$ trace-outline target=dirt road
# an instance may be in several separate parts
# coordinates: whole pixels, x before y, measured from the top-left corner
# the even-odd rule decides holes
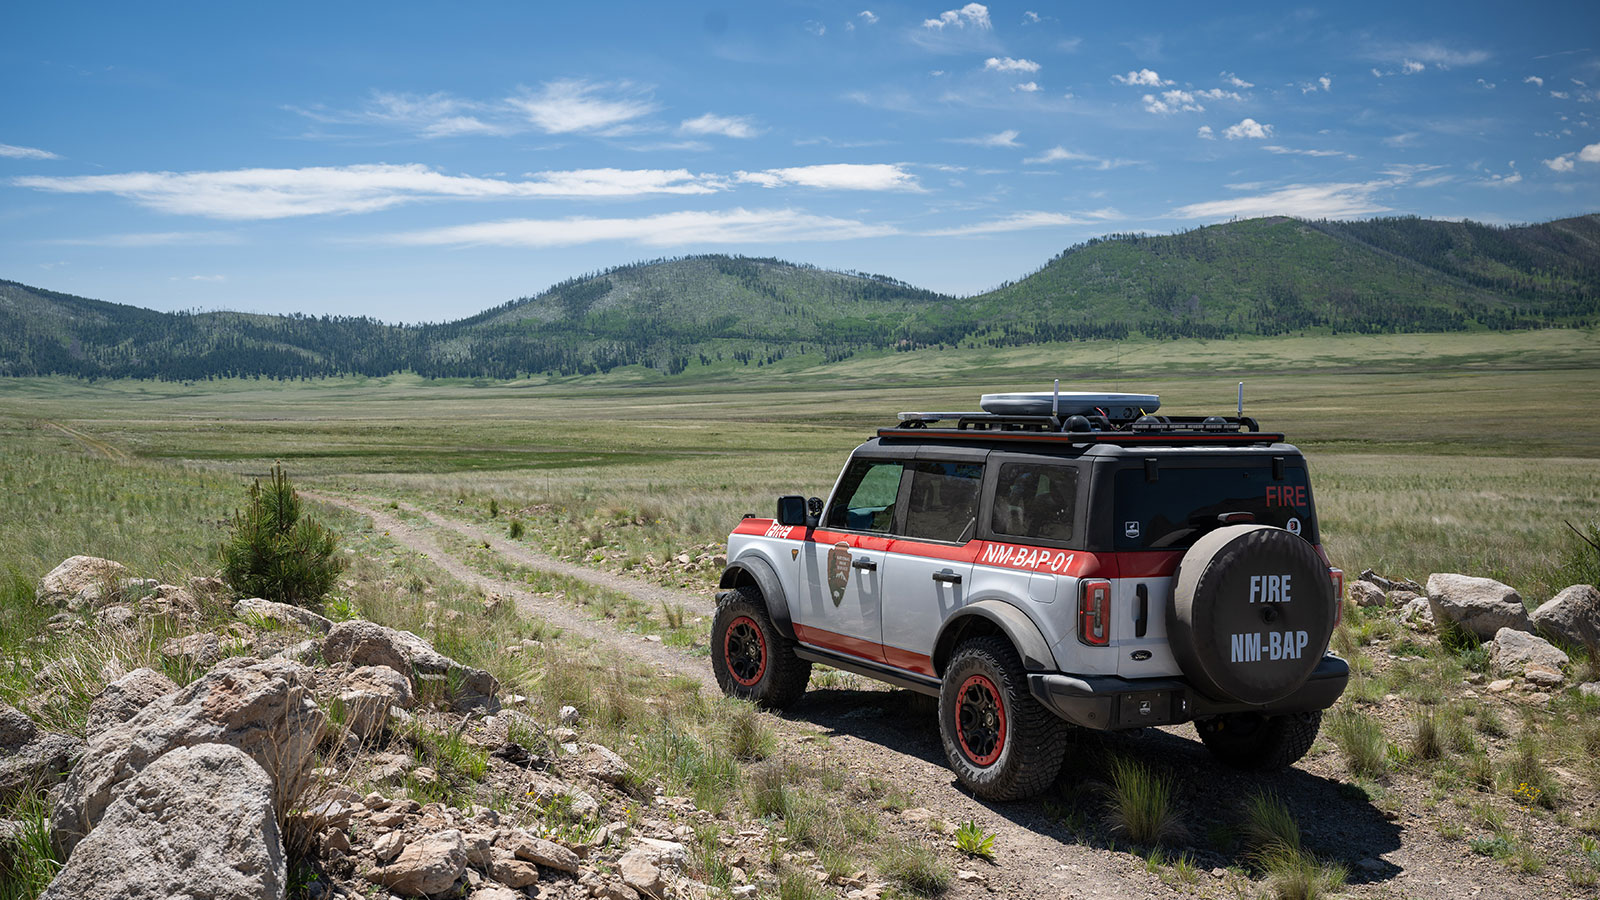
[[[1349,892],[1355,896],[1493,900],[1543,896],[1545,887],[1514,876],[1501,863],[1470,853],[1463,842],[1444,839],[1414,810],[1387,814],[1340,782],[1333,752],[1313,756],[1291,771],[1267,775],[1239,773],[1218,767],[1185,726],[1111,735],[1082,734],[1072,749],[1052,800],[989,805],[960,790],[944,762],[933,715],[907,692],[812,689],[786,716],[792,731],[814,734],[821,727],[831,739],[804,745],[814,764],[838,767],[862,780],[876,777],[910,794],[914,805],[951,824],[973,820],[997,836],[997,864],[966,863],[985,878],[984,883],[955,883],[949,896],[991,896],[1077,900],[1192,896],[1233,897],[1238,876],[1214,874],[1238,862],[1237,855],[1219,852],[1242,799],[1259,790],[1272,791],[1284,799],[1299,819],[1307,847],[1323,858],[1344,862],[1350,869]],[[664,601],[707,616],[714,605],[707,597],[559,560],[472,525],[405,504],[395,506],[426,521],[426,527],[395,515],[386,500],[344,497],[303,490],[306,498],[364,515],[397,542],[424,555],[459,580],[515,600],[525,612],[631,658],[695,678],[709,691],[717,691],[707,659],[614,629],[568,605],[479,572],[440,545],[438,530],[455,532],[520,565],[577,578],[658,605]],[[1134,855],[1106,848],[1083,823],[1097,819],[1102,802],[1089,774],[1104,753],[1124,753],[1173,773],[1179,784],[1186,820],[1201,849],[1191,851],[1200,872],[1196,883],[1167,883]]]

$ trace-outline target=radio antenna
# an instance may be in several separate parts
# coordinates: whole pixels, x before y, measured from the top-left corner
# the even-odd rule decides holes
[[[1243,406],[1244,382],[1240,381],[1238,384],[1237,414],[1239,418],[1243,418]]]
[[[1054,391],[1052,399],[1052,416],[1059,417],[1060,381],[1058,377],[1054,381]]]

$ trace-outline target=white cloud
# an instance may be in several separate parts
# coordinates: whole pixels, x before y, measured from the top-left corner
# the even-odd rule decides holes
[[[1039,24],[1042,20],[1039,14],[1033,11],[1024,11],[1023,15],[1025,24]]]
[[[132,233],[104,235],[92,237],[48,240],[43,243],[65,245],[137,248],[180,245],[213,245],[236,244],[242,242],[238,235],[227,232],[160,232],[156,233]]]
[[[990,30],[992,25],[987,7],[976,2],[967,4],[959,9],[943,11],[937,18],[923,20],[923,28],[942,30],[949,26],[960,28],[972,27],[977,30]]]
[[[749,118],[740,116],[719,116],[711,113],[707,113],[695,118],[683,120],[679,127],[679,132],[683,134],[708,135],[720,135],[732,138],[743,139],[754,138],[764,132],[754,125]]]
[[[1259,123],[1252,118],[1247,117],[1236,124],[1225,129],[1223,133],[1224,137],[1230,140],[1245,139],[1264,139],[1271,135],[1274,127],[1269,124]]]
[[[1195,92],[1195,96],[1206,99],[1215,100],[1225,100],[1242,101],[1243,97],[1235,91],[1227,91],[1220,88],[1214,88],[1212,89],[1199,91]]]
[[[867,25],[874,25],[879,21],[879,17],[870,10],[863,10],[856,15]]]
[[[1224,71],[1218,74],[1224,81],[1235,88],[1246,89],[1254,87],[1254,84],[1243,80],[1231,72]]]
[[[1056,227],[1091,224],[1118,215],[1114,210],[1105,209],[1086,213],[1081,216],[1039,211],[1022,211],[1003,218],[951,228],[922,232],[928,236],[964,236],[1010,232],[1045,227]]]
[[[20,159],[35,159],[40,160],[61,159],[59,155],[45,150],[29,147],[5,144],[0,144],[0,157]]]
[[[1496,89],[1497,85],[1496,83],[1486,81],[1486,80],[1480,77],[1476,80],[1478,84],[1487,90],[1492,90]]]
[[[1372,197],[1378,190],[1389,185],[1387,181],[1359,183],[1340,183],[1317,185],[1290,185],[1278,190],[1258,195],[1191,204],[1174,209],[1172,215],[1179,218],[1203,219],[1284,215],[1306,218],[1346,218],[1390,211]]]
[[[1531,83],[1538,87],[1542,87],[1544,83],[1544,79],[1535,75],[1531,75],[1523,78],[1523,83]]]
[[[1131,70],[1125,75],[1112,75],[1113,80],[1124,85],[1158,87],[1174,84],[1172,80],[1163,80],[1158,73],[1150,69],[1146,68],[1135,71]]]
[[[1414,144],[1420,136],[1420,132],[1409,132],[1399,133],[1382,139],[1383,144],[1390,147],[1399,148],[1409,146]]]
[[[516,219],[394,234],[380,238],[381,242],[411,246],[451,245],[521,247],[556,247],[608,241],[625,241],[656,247],[704,244],[769,243],[785,241],[840,241],[884,236],[897,233],[893,227],[839,218],[812,215],[791,209],[755,210],[737,208],[724,211],[688,211],[629,218]]]
[[[1477,183],[1484,186],[1498,187],[1516,184],[1522,182],[1522,176],[1519,172],[1508,175],[1504,175],[1494,174],[1482,181]]]
[[[1355,159],[1356,157],[1342,151],[1317,149],[1302,149],[1285,147],[1280,145],[1265,145],[1260,149],[1280,155],[1300,155],[1312,157],[1343,157],[1347,159]]]
[[[1551,159],[1543,160],[1543,164],[1554,172],[1571,172],[1575,167],[1572,154],[1564,154]]]
[[[1037,62],[1026,59],[1016,59],[1009,57],[989,57],[985,63],[985,70],[1004,72],[1019,72],[1034,73],[1040,71],[1041,65]]]
[[[1550,91],[1550,97],[1558,99],[1569,99],[1569,95],[1567,92],[1559,91]]]
[[[1040,90],[1039,86],[1036,82],[1030,81],[1016,84],[1012,88],[1013,91],[1018,91],[1028,93],[1036,92]]]
[[[1402,74],[1409,75],[1415,74],[1424,71],[1426,67],[1423,63],[1412,60],[1405,60],[1402,65],[1401,70]]]
[[[628,83],[608,84],[595,84],[579,79],[564,79],[544,83],[537,92],[525,90],[507,101],[539,129],[552,134],[580,132],[612,132],[632,121],[655,112],[660,107],[641,89]]]
[[[537,197],[610,197],[655,194],[708,194],[723,187],[715,179],[683,170],[639,170],[599,169],[539,172],[522,181],[443,174],[423,165],[379,165],[290,169],[250,169],[203,172],[138,172],[114,175],[55,177],[31,176],[12,179],[19,186],[60,193],[110,193],[162,212],[231,220],[277,219],[297,216],[370,212],[420,200]]]
[[[883,191],[896,190],[920,190],[920,186],[912,175],[898,165],[888,164],[824,164],[809,166],[771,169],[753,172],[739,171],[733,176],[737,181],[755,184],[770,188],[790,185],[822,189]]]
[[[217,283],[224,282],[228,279],[226,275],[219,274],[209,275],[198,274],[187,276],[186,280],[200,282],[206,282]],[[179,280],[175,278],[173,280]]]
[[[1204,125],[1197,128],[1197,137],[1206,140],[1215,140],[1215,136],[1212,127],[1208,125]]]
[[[1578,154],[1578,159],[1585,162],[1600,163],[1600,142],[1584,146]]]
[[[1164,92],[1159,100],[1155,95],[1147,94],[1142,98],[1146,111],[1155,114],[1169,114],[1182,111],[1204,112],[1204,106],[1199,104],[1194,93],[1177,89]]]
[[[809,20],[804,23],[804,27],[806,31],[818,37],[823,37],[826,33],[826,27],[823,23],[813,20]]]
[[[1022,145],[1016,140],[1020,133],[1013,128],[992,134],[969,138],[963,138],[945,139],[949,142],[969,144],[992,148],[1017,148]]]
[[[1434,42],[1408,44],[1393,48],[1388,52],[1388,58],[1401,57],[1418,60],[1443,68],[1480,64],[1490,59],[1490,53],[1480,50],[1459,50]]]

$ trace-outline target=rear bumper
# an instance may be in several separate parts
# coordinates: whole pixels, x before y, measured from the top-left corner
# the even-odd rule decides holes
[[[1093,730],[1113,730],[1180,723],[1227,713],[1244,712],[1275,714],[1321,710],[1330,707],[1344,691],[1350,674],[1347,662],[1329,654],[1323,657],[1306,682],[1291,695],[1273,704],[1257,705],[1215,700],[1199,692],[1183,678],[1127,679],[1115,676],[1073,676],[1057,673],[1030,673],[1028,677],[1030,692],[1042,705],[1070,723]]]

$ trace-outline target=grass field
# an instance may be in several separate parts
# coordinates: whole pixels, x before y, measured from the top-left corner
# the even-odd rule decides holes
[[[87,383],[53,379],[0,381],[0,445],[6,450],[4,520],[15,536],[0,552],[0,562],[32,578],[66,554],[101,551],[148,567],[201,565],[241,476],[261,475],[277,459],[303,484],[401,498],[487,522],[490,499],[551,551],[623,568],[722,542],[740,513],[766,511],[778,493],[825,494],[849,449],[903,408],[971,408],[982,391],[1045,387],[1058,374],[1067,386],[1160,392],[1167,411],[1226,412],[1233,406],[1237,381],[1246,381],[1246,411],[1303,447],[1312,462],[1325,540],[1336,563],[1422,579],[1435,570],[1501,577],[1536,602],[1564,586],[1563,557],[1575,542],[1563,523],[1600,519],[1600,337],[1593,332],[1553,331],[1525,333],[1068,344],[1003,351],[923,351],[789,370],[779,365],[676,382],[622,369],[605,378],[549,383],[425,382],[408,377],[291,382],[231,381],[186,385],[146,382]]]

